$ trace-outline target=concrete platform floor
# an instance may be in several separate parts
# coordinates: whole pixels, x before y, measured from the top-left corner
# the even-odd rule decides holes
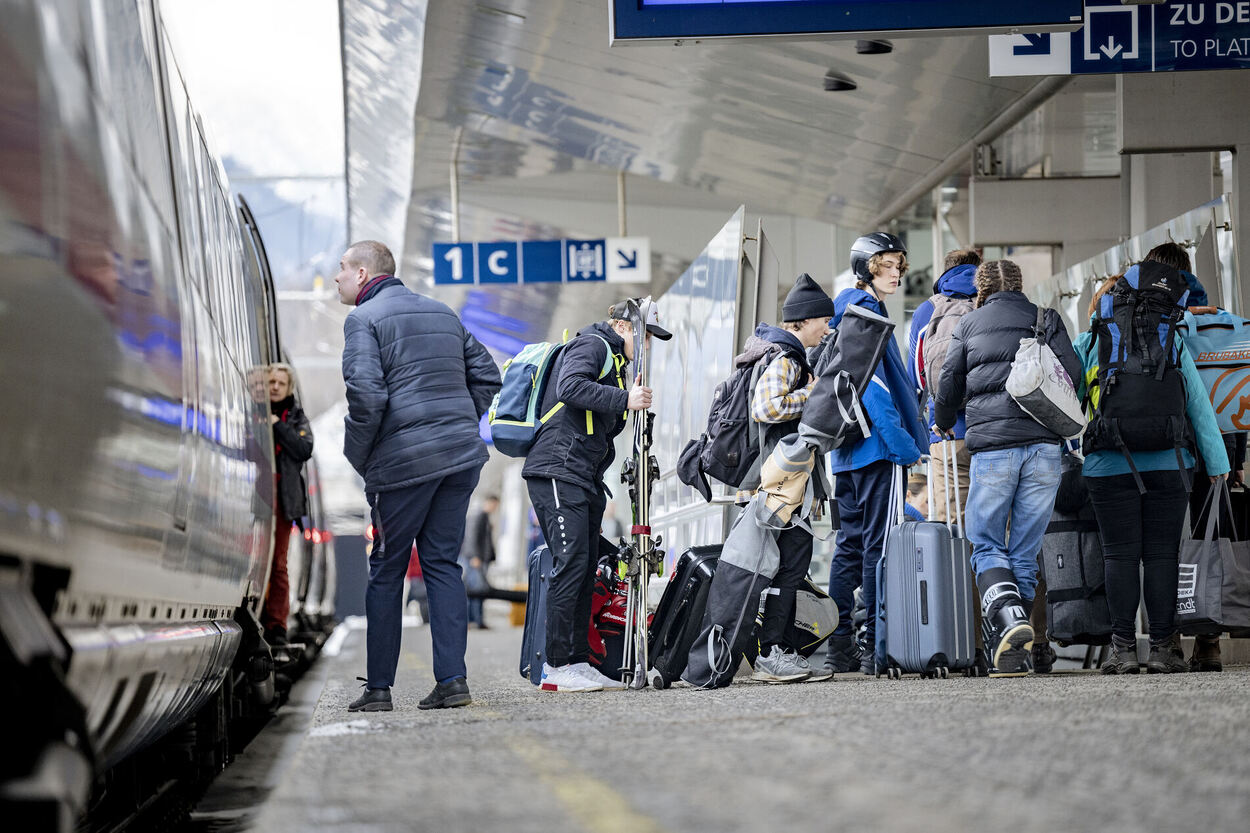
[[[432,686],[428,629],[406,628],[393,713],[347,713],[364,667],[364,630],[348,630],[336,656],[323,656],[294,693],[291,708],[225,774],[197,812],[197,830],[341,833],[405,831],[598,831],[640,833],[664,831],[1011,831],[1198,831],[1250,831],[1250,670],[1238,667],[1220,674],[1114,677],[1079,671],[1022,679],[877,680],[850,674],[828,682],[775,686],[743,682],[713,693],[684,688],[585,694],[542,694],[516,673],[520,630],[502,626],[469,634],[470,684],[476,701],[466,708],[421,713],[415,704]]]

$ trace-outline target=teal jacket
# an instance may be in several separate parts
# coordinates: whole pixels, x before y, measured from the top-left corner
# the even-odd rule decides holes
[[[1229,473],[1228,457],[1207,392],[1192,358],[1178,336],[1180,363],[1186,394],[1186,414],[1194,429],[1198,447],[1210,477]],[[1120,452],[1108,450],[1091,453],[1084,459],[1083,474],[1089,477],[1104,477],[1131,473],[1128,463]],[[1098,372],[1098,357],[1092,330],[1087,330],[1078,337],[1074,348],[1083,365],[1083,375],[1078,385],[1077,395],[1083,401],[1090,383],[1096,380]],[[1176,456],[1173,450],[1131,452],[1133,462],[1139,471],[1176,470]],[[1186,465],[1191,469],[1195,462],[1189,451],[1181,451]],[[1097,394],[1095,390],[1092,400],[1096,402]]]

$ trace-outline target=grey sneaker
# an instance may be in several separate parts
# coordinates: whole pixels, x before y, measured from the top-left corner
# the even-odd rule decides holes
[[[1181,646],[1179,632],[1166,639],[1159,641],[1151,641],[1150,651],[1146,663],[1147,673],[1184,673],[1189,671],[1189,665],[1185,660]]]
[[[754,664],[753,680],[775,683],[799,682],[808,679],[811,675],[810,665],[805,658],[792,651],[783,649],[779,646],[772,646],[769,653],[758,656]]]

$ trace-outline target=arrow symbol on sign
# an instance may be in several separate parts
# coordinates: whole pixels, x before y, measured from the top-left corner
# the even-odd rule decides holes
[[[1029,42],[1026,44],[1019,44],[1013,45],[1013,55],[1048,55],[1051,51],[1051,35],[1048,33],[1040,33],[1038,34],[1027,34],[1021,35]]]
[[[1116,42],[1113,36],[1108,36],[1107,44],[1100,46],[1099,49],[1109,58],[1113,59],[1122,51],[1123,47]]]
[[[621,260],[621,263],[618,268],[625,269],[633,269],[637,268],[637,250],[631,250],[627,255],[626,251],[617,249],[617,253]]]

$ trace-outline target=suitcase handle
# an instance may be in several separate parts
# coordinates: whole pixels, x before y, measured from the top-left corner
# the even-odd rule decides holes
[[[956,537],[963,538],[963,523],[958,478],[957,455],[954,449],[954,441],[943,437],[941,442],[942,450],[942,461],[947,524]],[[954,506],[956,522],[955,527],[950,527],[951,509],[951,495],[952,487],[954,492]],[[932,495],[932,487],[930,478],[930,495]],[[948,454],[949,456],[949,470],[948,467]]]

